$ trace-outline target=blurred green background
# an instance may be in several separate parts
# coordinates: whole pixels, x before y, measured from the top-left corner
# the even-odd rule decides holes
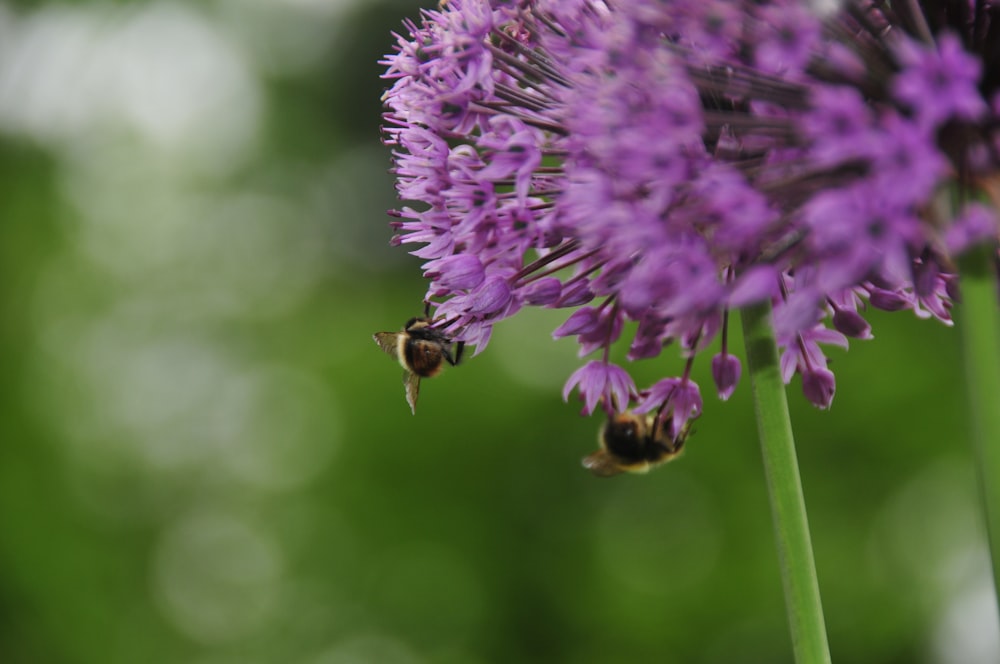
[[[567,312],[528,311],[498,326],[488,351],[425,385],[417,418],[405,407],[399,369],[373,345],[370,335],[420,313],[420,262],[388,244],[386,209],[394,206],[387,151],[379,142],[381,56],[414,3],[365,0],[0,3],[0,661],[6,664],[187,663],[417,664],[790,662],[791,655],[768,506],[746,381],[726,405],[715,400],[703,366],[704,415],[683,459],[647,476],[594,480],[579,465],[600,426],[560,400],[561,385],[578,363],[573,342],[549,337]],[[832,354],[840,390],[830,413],[810,408],[793,382],[790,397],[834,661],[855,663],[997,662],[1000,650],[970,453],[955,330],[905,314],[872,315],[876,339]],[[679,369],[680,360],[672,353],[634,369],[640,386]]]

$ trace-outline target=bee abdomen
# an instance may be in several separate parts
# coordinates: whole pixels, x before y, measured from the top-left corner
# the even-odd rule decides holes
[[[441,370],[444,358],[440,344],[432,341],[410,339],[406,344],[404,350],[406,364],[413,373],[423,378],[431,377],[435,375]]]

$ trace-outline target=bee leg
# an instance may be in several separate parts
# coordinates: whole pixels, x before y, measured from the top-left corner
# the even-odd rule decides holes
[[[674,449],[679,452],[689,436],[693,433],[692,422],[688,421],[675,436],[673,436]]]
[[[658,437],[660,427],[663,426],[663,412],[666,406],[666,400],[656,411],[653,421],[650,436],[655,441]]]
[[[425,318],[430,318],[431,301],[429,300],[425,300],[424,315]]]
[[[455,353],[453,356],[449,348],[445,347],[442,348],[442,353],[445,359],[450,365],[455,366],[461,361],[464,349],[464,342],[460,341],[455,343]]]

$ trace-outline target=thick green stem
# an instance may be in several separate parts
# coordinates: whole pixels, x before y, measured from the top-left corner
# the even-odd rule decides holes
[[[770,303],[748,307],[741,311],[748,365],[774,525],[793,648],[796,664],[821,664],[831,662],[805,507],[784,386],[780,373],[776,343],[771,323]]]
[[[998,305],[997,276],[995,266],[996,247],[988,245],[973,249],[960,260],[962,302],[957,312],[960,318],[959,324],[963,338],[965,372],[974,444],[991,553],[994,581],[1000,597],[1000,309]]]

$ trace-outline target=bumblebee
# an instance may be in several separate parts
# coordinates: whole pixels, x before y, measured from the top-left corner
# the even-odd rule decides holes
[[[442,332],[432,327],[433,321],[427,317],[414,317],[409,320],[400,332],[378,332],[373,335],[374,340],[384,352],[397,359],[404,370],[403,378],[407,402],[414,414],[419,391],[421,378],[433,377],[441,371],[445,362],[453,366],[458,364],[461,359],[464,348],[464,342],[454,342]]]
[[[682,453],[689,427],[685,427],[675,436],[668,426],[664,426],[658,413],[643,415],[626,412],[612,415],[603,425],[598,438],[600,449],[584,458],[581,463],[597,477],[611,477],[623,472],[646,473],[652,468],[671,461]]]

